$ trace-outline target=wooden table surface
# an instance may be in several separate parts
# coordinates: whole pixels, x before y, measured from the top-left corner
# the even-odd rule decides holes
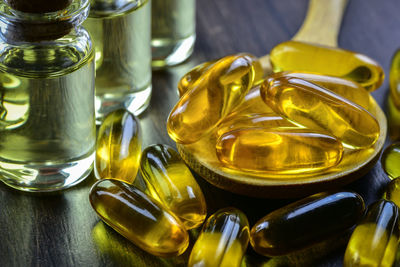
[[[157,258],[142,251],[102,223],[89,204],[88,195],[90,187],[95,181],[92,174],[82,183],[68,190],[56,194],[39,196],[16,191],[0,183],[0,266],[185,266],[191,248],[180,257],[168,259]],[[279,1],[265,0],[198,0],[197,5],[197,38],[194,54],[188,62],[169,70],[153,72],[153,95],[150,106],[140,117],[143,136],[143,147],[156,143],[175,145],[167,135],[165,124],[169,112],[178,99],[176,86],[180,77],[192,67],[201,62],[221,57],[228,54],[247,51],[257,56],[265,55],[277,44],[291,38],[303,21],[307,7],[307,0],[283,0]],[[400,6],[397,0],[350,0],[344,16],[338,46],[365,54],[377,60],[383,67],[387,76],[384,85],[372,94],[385,111],[385,101],[388,91],[388,74],[391,57],[400,45]],[[200,178],[196,177],[206,196],[209,214],[223,207],[230,206],[238,207],[247,214],[251,225],[268,212],[291,201],[287,200],[254,199],[229,193],[212,186]],[[368,204],[380,197],[383,188],[389,180],[378,163],[366,176],[346,187],[360,193]],[[301,266],[342,266],[344,246],[311,264],[302,263]],[[270,266],[267,258],[258,255],[249,247],[242,266]],[[192,231],[191,247],[197,231]]]

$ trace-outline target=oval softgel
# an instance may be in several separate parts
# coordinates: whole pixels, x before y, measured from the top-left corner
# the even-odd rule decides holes
[[[364,203],[362,198],[356,193],[348,191],[343,191],[339,192],[326,192],[315,194],[281,208],[270,213],[258,221],[252,228],[250,234],[250,241],[255,251],[262,255],[269,256],[277,256],[284,255],[304,249],[335,235],[341,234],[355,225],[362,216],[364,211]]]
[[[189,169],[185,164],[178,153],[172,148],[166,145],[157,144],[147,147],[142,153],[140,165],[140,171],[145,182],[150,195],[161,202],[181,220],[187,229],[196,228],[202,224],[207,214],[207,209],[205,199],[201,189]]]
[[[156,200],[142,192],[133,186],[117,180],[106,179],[96,182],[90,190],[89,199],[93,208],[104,222],[133,243],[142,249],[153,255],[164,257],[175,256],[182,254],[186,249],[189,243],[189,237],[185,228],[178,218]]]

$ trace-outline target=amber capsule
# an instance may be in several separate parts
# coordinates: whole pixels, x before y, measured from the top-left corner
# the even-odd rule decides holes
[[[142,153],[140,165],[140,170],[149,192],[153,197],[161,202],[172,211],[175,215],[179,217],[187,229],[195,228],[202,224],[207,214],[206,204],[204,196],[200,188],[189,169],[185,164],[178,153],[171,147],[164,145],[153,145],[146,148]]]
[[[241,129],[225,133],[219,137],[216,144],[217,156],[222,163],[231,168],[247,171],[260,172],[287,173],[308,173],[320,171],[337,165],[341,160],[343,153],[343,148],[341,142],[334,137],[305,129],[283,129],[282,131],[266,128],[251,128],[249,129]]]
[[[351,80],[360,84],[369,91],[375,90],[382,84],[384,77],[384,73],[382,67],[376,62],[367,56],[343,49],[318,45],[295,41],[287,41],[275,46],[270,53],[270,59],[274,72],[287,71],[310,72],[325,75],[339,77]]]
[[[128,111],[120,109],[113,112],[107,115],[99,129],[97,139],[96,147],[95,170],[95,174],[98,179],[111,178],[116,179],[130,183],[133,183],[138,171],[140,158],[141,149],[140,130],[139,123],[136,117]]]
[[[272,75],[271,77],[280,77],[284,76],[287,77],[295,77],[303,79],[318,85],[327,89],[359,105],[368,110],[370,106],[370,94],[359,84],[353,81],[331,76],[321,75],[309,73],[294,72],[290,72],[280,72]]]
[[[111,180],[101,180],[94,184],[90,191],[89,199],[92,206],[102,220],[115,230],[142,249],[153,255],[160,256],[174,256],[182,254],[186,250],[189,241],[188,234],[183,225],[177,217],[163,207],[159,202],[132,186],[120,181]]]
[[[195,142],[205,135],[224,117],[234,108],[241,103],[249,89],[253,84],[255,76],[255,68],[253,64],[256,58],[245,54],[237,54],[239,55],[228,56],[219,60],[194,83],[189,91],[182,96],[170,113],[167,123],[167,129],[171,138],[178,143],[189,144]]]
[[[381,159],[381,164],[383,168],[383,169],[391,179],[396,179],[394,178],[400,177],[400,143],[394,143],[386,148],[383,153]]]
[[[217,130],[217,136],[221,136],[225,133],[230,132],[235,130],[253,128],[264,128],[274,130],[278,129],[279,131],[283,131],[293,129],[298,129],[300,128],[284,118],[280,116],[275,114],[263,113],[262,114],[258,113],[252,113],[252,114],[229,116],[229,120],[224,120],[218,125]]]
[[[218,60],[213,60],[215,61],[210,61],[202,63],[203,64],[198,65],[185,74],[178,83],[178,89],[179,95],[180,97],[193,86],[193,85],[201,76],[203,74],[212,67],[214,66],[214,63]]]
[[[360,224],[355,229],[349,241],[344,258],[344,266],[372,266],[391,267],[395,259],[399,238],[399,211],[395,204],[389,201],[383,200],[379,200],[370,206],[367,214]]]
[[[386,189],[383,198],[394,203],[399,207],[400,207],[400,177],[396,177],[398,178],[391,180],[386,187]]]
[[[242,258],[246,250],[249,240],[249,224],[246,215],[239,210],[232,208],[225,208],[218,211],[208,218],[194,246],[190,255],[188,266],[195,266],[212,267],[216,266],[223,267],[239,267],[241,264]]]
[[[365,148],[369,147],[375,143],[379,136],[380,130],[378,121],[366,110],[360,106],[324,88],[312,83],[299,78],[289,77],[280,77],[276,78],[271,78],[264,82],[261,87],[261,95],[264,101],[276,112],[286,117],[291,121],[310,129],[314,130],[327,132],[335,136],[342,141],[345,146],[352,148]]]
[[[390,92],[393,102],[398,109],[400,109],[400,50],[397,50],[394,55],[392,59],[391,64],[389,78]]]
[[[364,204],[363,200],[357,193],[345,191],[340,192],[326,192],[315,194],[295,202],[272,212],[261,219],[251,228],[250,241],[255,251],[263,255],[270,256],[276,256],[288,254],[308,247],[320,242],[330,237],[341,234],[348,229],[355,225],[364,212]]]

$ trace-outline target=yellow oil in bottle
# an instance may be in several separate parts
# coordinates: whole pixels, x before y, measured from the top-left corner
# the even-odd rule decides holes
[[[345,78],[359,83],[370,92],[376,89],[382,84],[384,78],[384,74],[383,70],[377,62],[366,56],[350,51],[342,49],[295,41],[287,41],[275,46],[270,53],[270,59],[274,72],[287,71],[308,72]]]
[[[83,25],[90,33],[94,44],[96,56],[96,117],[99,121],[108,113],[115,109],[124,108],[137,115],[146,109],[149,103],[151,95],[151,58],[150,39],[151,7],[147,0],[104,1],[100,0],[92,0],[91,3],[90,15]]]
[[[152,25],[151,30],[152,38],[151,42],[152,52],[152,67],[161,67],[175,65],[184,61],[191,55],[196,37],[195,30],[196,18],[195,20],[196,8],[196,0],[152,0]]]
[[[263,99],[275,112],[284,116],[293,122],[311,129],[319,131],[327,132],[341,140],[345,146],[352,148],[366,148],[371,146],[378,140],[380,129],[378,121],[365,109],[340,96],[329,91],[324,88],[307,81],[298,78],[290,77],[280,77],[267,79],[261,86],[261,95]]]

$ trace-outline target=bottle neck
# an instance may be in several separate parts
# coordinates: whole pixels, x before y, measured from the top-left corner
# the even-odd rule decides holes
[[[0,35],[7,41],[37,42],[49,40],[54,40],[66,35],[75,27],[79,25],[87,18],[89,11],[89,0],[74,0],[65,9],[54,12],[40,13],[29,13],[16,10],[11,7],[3,1],[0,4]]]

